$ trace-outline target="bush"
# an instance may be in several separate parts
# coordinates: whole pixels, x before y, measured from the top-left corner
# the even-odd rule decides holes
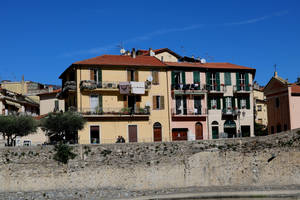
[[[56,152],[54,155],[53,159],[59,162],[63,162],[61,163],[67,164],[70,159],[74,159],[77,155],[71,151],[73,150],[71,149],[74,149],[66,144],[60,143],[57,145],[56,144],[54,149]]]

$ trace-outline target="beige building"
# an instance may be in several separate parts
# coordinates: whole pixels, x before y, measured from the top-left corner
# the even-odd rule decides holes
[[[266,127],[268,126],[268,122],[267,105],[266,97],[264,94],[264,88],[259,86],[258,84],[254,84],[253,92],[254,102],[254,111],[255,121],[256,123],[264,125]]]
[[[112,143],[116,142],[118,136],[122,136],[126,142],[141,142],[164,141],[170,141],[169,108],[167,93],[167,71],[166,67],[160,60],[153,56],[137,56],[133,50],[132,55],[104,55],[74,63],[61,74],[60,78],[62,79],[63,87],[60,97],[65,99],[66,109],[75,108],[83,115],[87,122],[83,130],[78,132],[78,142],[82,144],[95,143]]]
[[[56,97],[59,92],[61,92],[61,89],[54,90],[50,89],[48,90],[50,91],[39,94],[38,94],[40,101],[40,115],[44,115],[50,113],[50,112],[65,111],[65,105],[64,100],[59,99]]]

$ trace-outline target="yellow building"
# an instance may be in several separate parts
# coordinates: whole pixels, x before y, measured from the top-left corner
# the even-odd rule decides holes
[[[267,104],[266,97],[264,94],[264,91],[262,87],[260,87],[256,84],[254,84],[253,94],[254,100],[255,106],[254,104],[255,114],[255,121],[256,123],[264,125],[266,128],[268,124],[267,108]]]
[[[95,143],[111,143],[116,142],[118,136],[122,136],[126,142],[142,142],[165,141],[170,141],[169,104],[167,86],[167,67],[157,58],[153,56],[137,56],[134,51],[131,56],[127,55],[105,55],[89,59],[74,63],[62,73],[60,77],[63,85],[61,96],[65,101],[65,110],[74,108],[83,115],[87,122],[83,130],[78,132],[78,143],[82,144]]]

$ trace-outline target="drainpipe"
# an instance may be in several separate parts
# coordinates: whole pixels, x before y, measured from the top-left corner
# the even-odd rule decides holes
[[[168,69],[166,69],[166,74],[167,88],[167,94],[168,108],[168,115],[169,129],[169,138],[172,139],[171,134],[171,125],[170,110],[170,102],[169,98],[170,100],[170,94],[169,96],[170,92],[169,89],[168,74]]]

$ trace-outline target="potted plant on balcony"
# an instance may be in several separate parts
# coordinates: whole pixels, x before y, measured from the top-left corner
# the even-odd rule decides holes
[[[130,108],[126,107],[127,108],[122,108],[121,110],[121,114],[125,114],[128,115],[130,111]]]
[[[215,108],[218,106],[214,105],[212,107],[213,109],[217,109]]]

